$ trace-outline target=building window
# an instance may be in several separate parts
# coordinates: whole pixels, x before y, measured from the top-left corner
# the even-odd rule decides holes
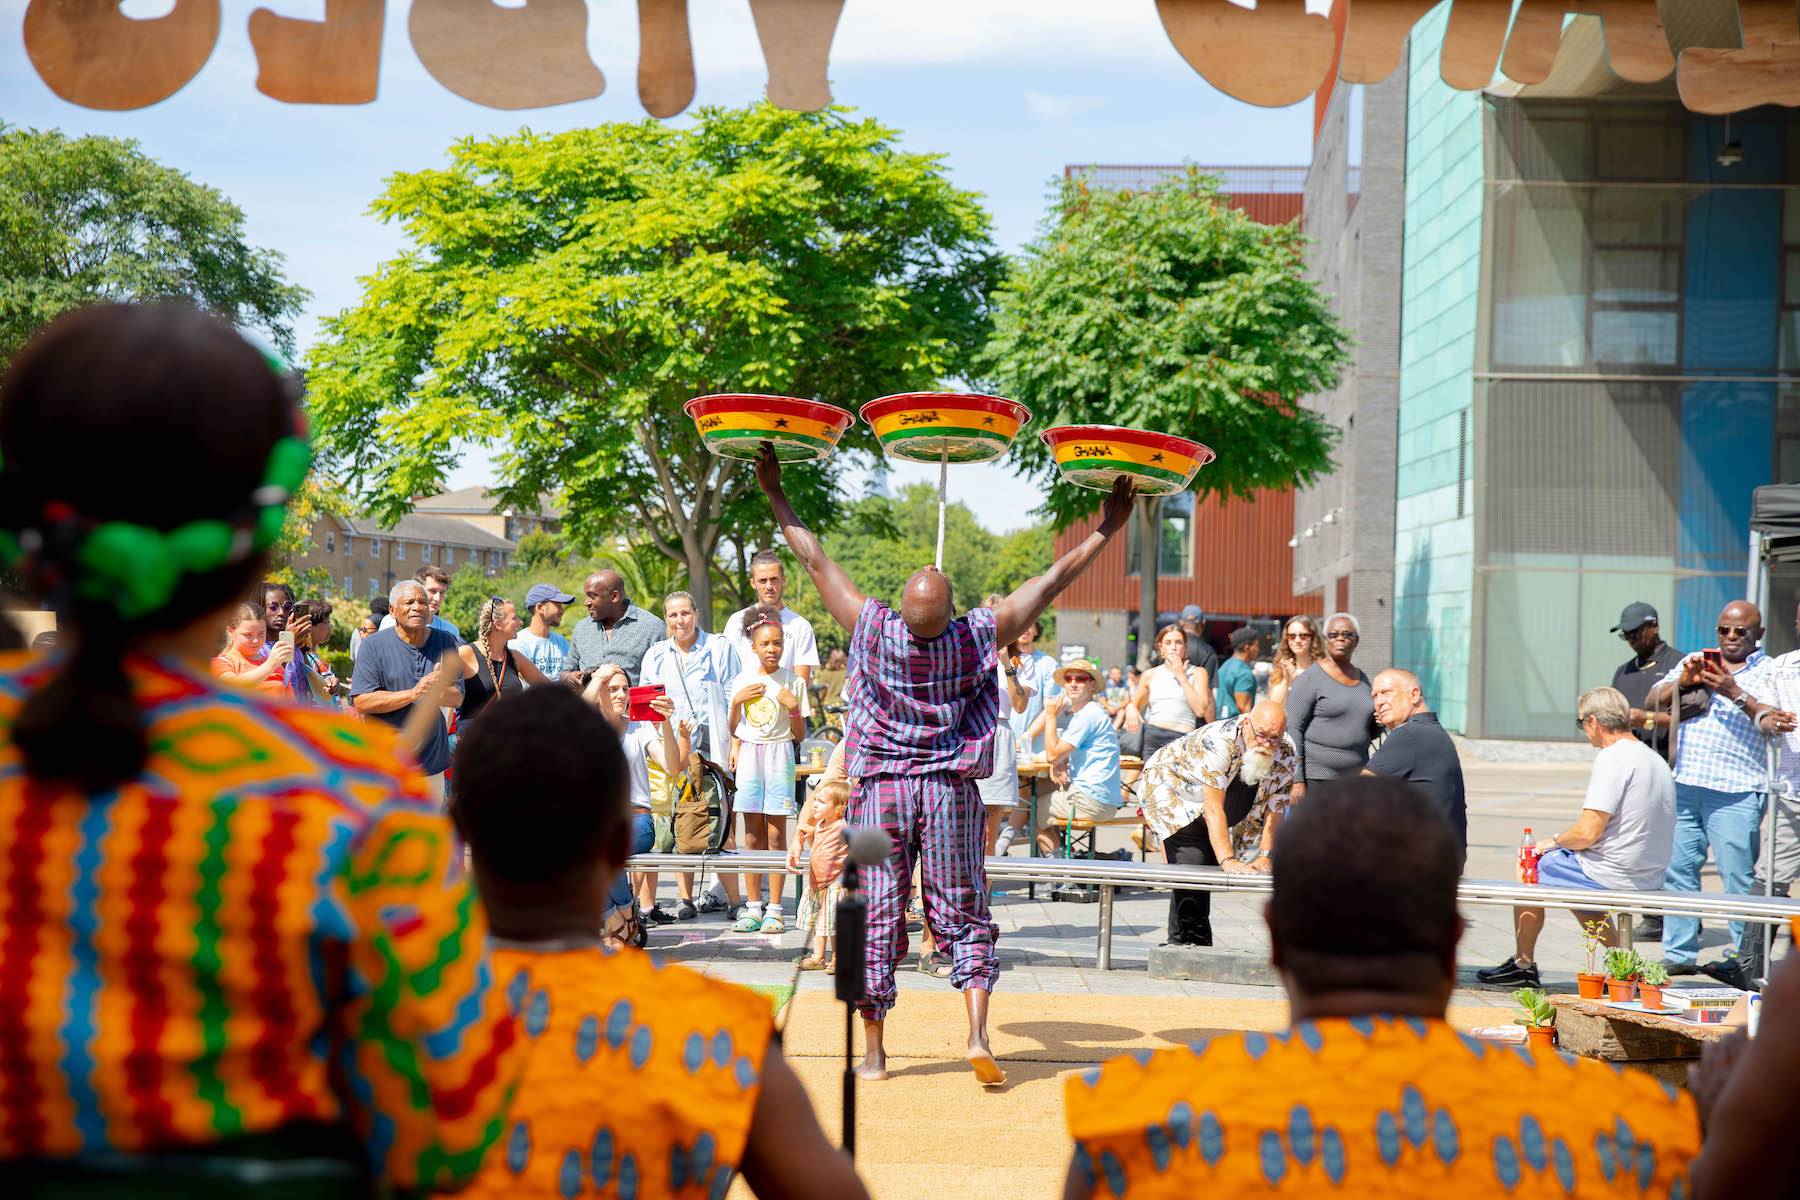
[[[350,575],[343,576],[343,595],[349,597],[354,594],[353,579]]]
[[[1159,551],[1158,575],[1186,577],[1192,575],[1193,519],[1194,500],[1191,491],[1163,498],[1159,511]],[[1135,514],[1128,527],[1128,574],[1139,574],[1140,568],[1139,534],[1140,522]]]
[[[1800,187],[1788,187],[1783,194],[1783,228],[1782,289],[1779,334],[1779,363],[1783,372],[1800,372]],[[1800,136],[1792,136],[1789,141],[1792,147],[1800,150]]]
[[[370,538],[370,558],[379,558],[380,554],[380,543],[378,539]]]
[[[380,594],[380,586],[378,580],[371,576],[368,580],[367,590],[369,597],[374,598]]]
[[[395,558],[403,561],[406,557],[406,544],[403,540],[395,542]]]
[[[335,542],[335,533],[328,532],[325,539],[325,550],[327,554],[335,553],[336,549]]]

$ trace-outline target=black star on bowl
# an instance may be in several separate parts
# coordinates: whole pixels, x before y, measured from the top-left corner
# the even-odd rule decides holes
[[[1153,463],[1164,462],[1164,453],[1158,452],[1153,454],[1150,460]]]
[[[996,418],[991,415],[984,417],[983,422],[984,426],[993,427],[996,423]]]
[[[783,418],[779,418],[774,422],[774,427],[778,429],[785,429],[789,427],[789,423],[787,419]]]

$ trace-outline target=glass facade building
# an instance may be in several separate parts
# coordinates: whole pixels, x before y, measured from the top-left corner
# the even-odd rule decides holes
[[[1475,736],[1568,738],[1576,695],[1607,680],[1630,652],[1610,629],[1624,604],[1641,599],[1660,609],[1665,638],[1684,650],[1710,646],[1719,607],[1744,592],[1751,490],[1767,482],[1800,482],[1800,114],[1775,108],[1718,118],[1689,113],[1675,99],[1538,100],[1452,92],[1437,76],[1443,8],[1421,21],[1411,44],[1396,498],[1395,661],[1418,672],[1447,725]],[[1771,649],[1791,648],[1796,578],[1776,576],[1769,620]]]

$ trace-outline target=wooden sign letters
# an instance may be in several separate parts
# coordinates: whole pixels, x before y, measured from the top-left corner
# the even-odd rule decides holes
[[[1519,84],[1542,83],[1553,69],[1568,13],[1599,18],[1608,65],[1623,80],[1649,84],[1675,75],[1678,95],[1694,111],[1726,114],[1765,103],[1800,107],[1800,28],[1794,0],[1737,0],[1742,43],[1739,49],[1688,48],[1672,54],[1656,0],[1517,0],[1465,0],[1451,0],[1438,66],[1445,83],[1462,91],[1487,88],[1498,73]],[[1340,79],[1354,83],[1379,82],[1399,66],[1408,32],[1435,6],[1434,0],[1334,0],[1349,7],[1341,49],[1328,19],[1306,11],[1302,0],[1258,0],[1253,9],[1225,0],[1154,0],[1175,51],[1209,82],[1238,99],[1267,107],[1294,104],[1318,92],[1338,58]],[[446,88],[478,105],[525,110],[580,101],[601,95],[606,80],[587,52],[588,0],[532,0],[506,6],[491,0],[412,0],[407,33],[422,64]],[[152,105],[178,91],[205,66],[221,31],[221,0],[177,0],[167,16],[135,20],[120,13],[118,0],[30,0],[24,16],[24,41],[30,61],[48,88],[73,104],[122,111]],[[326,0],[323,20],[291,18],[257,7],[247,25],[258,68],[256,88],[280,102],[333,105],[370,103],[377,95],[386,0]],[[767,97],[781,107],[809,112],[830,103],[829,52],[844,0],[747,0],[768,72]],[[636,0],[640,37],[637,90],[645,109],[657,118],[675,115],[693,101],[696,85],[687,0]]]

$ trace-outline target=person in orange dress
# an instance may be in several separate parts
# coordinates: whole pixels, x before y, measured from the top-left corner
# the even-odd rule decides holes
[[[1272,897],[1267,910],[1274,962],[1289,995],[1291,1025],[1285,1032],[1223,1035],[1197,1045],[1118,1058],[1066,1083],[1065,1114],[1075,1146],[1065,1198],[1320,1195],[1349,1198],[1684,1196],[1701,1138],[1693,1099],[1647,1074],[1564,1054],[1541,1054],[1460,1034],[1444,1022],[1463,923],[1455,907],[1462,853],[1452,829],[1424,795],[1401,781],[1364,776],[1317,788],[1284,824],[1276,846]]]
[[[82,1194],[132,1190],[116,1177],[122,1163],[161,1176],[197,1158],[334,1159],[369,1190],[452,1188],[472,1175],[499,1129],[519,1058],[517,1027],[487,962],[484,921],[448,822],[428,801],[417,765],[390,730],[320,709],[273,703],[208,673],[220,631],[257,579],[310,462],[293,384],[227,324],[182,305],[98,306],[59,317],[16,357],[0,387],[0,556],[32,598],[55,610],[64,638],[54,651],[0,655],[0,1195],[65,1194],[69,1175],[86,1176]]]
[[[601,936],[611,880],[623,869],[630,838],[626,757],[609,722],[568,688],[533,688],[488,709],[458,742],[451,814],[471,850],[474,872],[492,925],[495,973],[521,1015],[527,1060],[504,1130],[463,1199],[588,1196],[724,1198],[739,1171],[757,1196],[827,1200],[867,1200],[848,1158],[827,1143],[804,1091],[779,1050],[767,997],[675,966],[660,966],[644,951],[610,946]]]
[[[294,656],[294,644],[279,640],[265,652],[266,622],[262,609],[254,603],[247,602],[236,606],[225,627],[226,641],[224,648],[210,659],[210,669],[214,676],[239,686],[252,687],[270,696],[292,698],[285,682],[283,668]]]

